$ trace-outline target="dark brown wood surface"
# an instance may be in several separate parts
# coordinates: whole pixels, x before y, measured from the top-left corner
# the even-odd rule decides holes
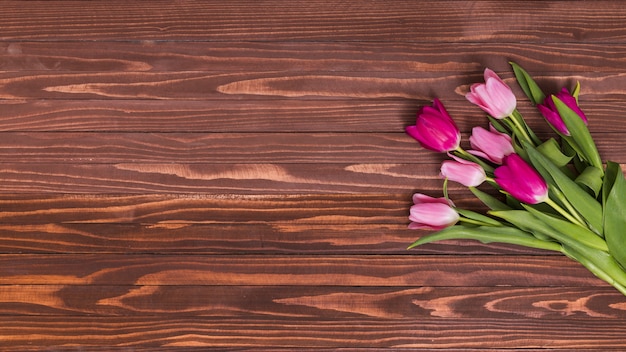
[[[464,241],[446,241],[406,251],[407,245],[427,232],[407,230],[411,194],[418,191],[439,197],[442,184],[437,172],[444,157],[421,149],[402,129],[413,121],[418,108],[439,96],[467,137],[473,125],[486,125],[484,114],[462,98],[469,85],[480,81],[484,67],[493,68],[514,86],[508,61],[520,62],[549,93],[582,82],[581,104],[590,119],[590,129],[604,158],[626,165],[626,7],[619,1],[108,1],[2,1],[0,21],[0,350],[152,351],[257,350],[373,351],[383,349],[433,351],[626,351],[626,297],[564,256],[520,247]],[[521,111],[542,137],[550,130],[515,85]],[[450,193],[458,205],[477,210],[483,209],[465,188],[451,184]]]

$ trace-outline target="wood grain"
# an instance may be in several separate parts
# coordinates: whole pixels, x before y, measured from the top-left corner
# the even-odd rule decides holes
[[[406,229],[412,192],[442,196],[439,164],[447,156],[426,151],[403,132],[419,108],[440,97],[462,132],[464,148],[473,126],[488,126],[484,113],[463,98],[472,83],[481,81],[485,66],[498,71],[520,99],[517,107],[542,139],[552,132],[515,83],[508,61],[518,62],[534,75],[547,94],[582,83],[580,102],[601,155],[626,167],[624,112],[626,108],[626,10],[620,1],[301,1],[88,1],[8,1],[2,1],[0,24],[0,351],[362,351],[399,350],[448,352],[507,351],[621,351],[625,346],[626,299],[609,285],[559,253],[472,241],[444,241],[406,251],[407,245],[430,231]],[[486,210],[465,187],[450,183],[449,195],[458,207],[479,211]]]
[[[307,134],[289,133],[96,133],[6,133],[0,133],[0,157],[6,164],[17,163],[108,164],[124,164],[139,163],[143,164],[177,162],[187,164],[255,164],[259,163],[284,164],[334,164],[357,163],[370,165],[371,173],[377,173],[375,168],[380,168],[380,174],[387,171],[380,164],[398,164],[417,163],[431,166],[433,175],[438,172],[438,164],[443,160],[444,156],[422,148],[414,140],[403,133],[311,133]],[[623,132],[594,134],[598,140],[596,145],[603,158],[625,163],[626,147],[621,143]],[[468,134],[463,133],[463,146],[469,149]],[[547,139],[552,135],[539,133],[540,138]]]
[[[186,286],[193,285],[229,286],[233,285],[278,286],[294,285],[335,286],[339,283],[343,286],[430,286],[445,287],[509,286],[542,287],[549,282],[551,286],[592,286],[609,287],[598,280],[579,264],[561,256],[462,256],[408,255],[400,256],[388,255],[380,257],[368,255],[340,256],[258,256],[148,255],[109,255],[105,256],[80,254],[54,255],[17,255],[7,254],[0,256],[0,284],[35,285],[160,285]]]
[[[26,9],[21,1],[5,1],[0,22],[4,23],[0,36],[0,40],[74,41],[80,40],[135,40],[220,41],[238,40],[257,41],[353,41],[501,42],[540,41],[579,42],[583,41],[622,42],[626,35],[622,26],[626,13],[619,3],[612,1],[597,1],[595,7],[575,0],[564,7],[562,1],[541,2],[541,6],[531,6],[515,1],[397,1],[391,6],[382,1],[371,1],[354,4],[350,2],[329,5],[327,1],[267,2],[244,1],[233,5],[188,0],[179,2],[157,1],[149,3],[125,3],[117,1],[98,1],[88,6],[75,6],[72,1],[57,0],[52,2],[33,2]],[[588,26],[580,26],[584,23],[594,23]]]
[[[519,350],[548,348],[586,350],[619,348],[624,334],[623,324],[619,322],[555,320],[545,320],[540,326],[535,319],[431,319],[419,321],[412,319],[340,319],[320,320],[301,318],[278,319],[270,318],[231,318],[209,319],[198,317],[175,318],[133,317],[68,317],[61,321],[54,317],[39,317],[35,320],[29,317],[0,318],[4,328],[0,335],[5,346],[21,346],[41,348],[52,345],[70,348],[77,343],[86,348],[100,348],[113,345],[118,349],[149,348],[153,346],[163,346],[170,349],[196,347],[212,348],[216,350],[230,348],[254,350],[259,348],[280,349],[292,349],[305,344],[305,349],[362,348],[430,349],[475,350],[486,344],[496,349]],[[62,335],[59,331],[74,331],[72,336]]]
[[[294,317],[294,310],[300,318],[329,319],[422,319],[441,318],[520,319],[558,321],[566,317],[572,320],[617,322],[622,321],[626,315],[626,309],[619,293],[607,287],[580,288],[576,287],[552,287],[540,288],[518,287],[462,287],[449,287],[444,290],[437,287],[367,287],[290,286],[276,287],[261,286],[155,285],[123,285],[109,286],[93,284],[89,285],[8,285],[0,287],[0,313],[5,314],[48,316],[68,315],[75,316],[100,316],[163,315],[168,318],[191,316],[200,317],[263,318],[288,319]],[[150,303],[155,300],[161,303],[157,306]],[[523,310],[510,309],[524,306]]]
[[[492,244],[486,245],[476,241],[446,241],[427,245],[407,252],[406,245],[429,232],[407,229],[406,214],[399,214],[396,221],[390,214],[383,218],[380,213],[374,220],[365,218],[368,214],[364,206],[360,213],[363,218],[359,218],[355,215],[341,215],[338,211],[334,214],[315,218],[320,213],[329,213],[310,204],[308,216],[301,208],[301,218],[285,218],[259,217],[257,221],[236,222],[232,219],[215,220],[215,209],[207,209],[205,215],[199,210],[197,217],[181,215],[185,210],[179,211],[176,223],[169,219],[160,222],[144,224],[128,222],[121,218],[98,219],[95,208],[89,219],[86,215],[56,220],[69,222],[55,223],[36,223],[43,215],[27,224],[21,222],[36,217],[3,218],[4,224],[0,226],[0,254],[70,253],[75,254],[159,254],[176,255],[180,254],[233,255],[259,254],[320,255],[337,255],[350,254],[359,255],[379,254],[413,255],[432,254],[451,254],[474,255],[501,254],[551,255],[555,253],[515,246]],[[144,216],[141,221],[159,221],[156,216]],[[72,209],[76,213],[87,211],[82,209]],[[55,220],[50,214],[45,219]]]
[[[21,131],[56,132],[67,131],[102,132],[237,133],[295,133],[390,133],[401,134],[405,126],[414,123],[416,111],[422,106],[430,104],[437,94],[433,94],[428,100],[416,100],[385,98],[381,99],[279,99],[268,102],[259,99],[213,100],[188,101],[174,100],[161,101],[157,100],[14,100],[0,101],[0,131]],[[624,132],[621,123],[621,114],[626,108],[626,103],[622,100],[600,99],[581,99],[581,106],[591,120],[589,126],[593,133],[614,132]],[[467,134],[475,125],[486,126],[487,122],[483,113],[465,100],[444,100],[446,108],[462,131]],[[541,117],[526,101],[520,101],[519,110],[538,133],[550,131]]]
[[[396,72],[392,71],[363,73],[358,72],[310,71],[295,72],[291,71],[260,71],[244,73],[224,73],[216,71],[203,72],[116,72],[78,73],[0,72],[0,98],[16,100],[35,99],[119,99],[182,100],[269,98],[354,98],[358,99],[393,98],[428,101],[432,100],[434,86],[440,99],[461,99],[471,84],[482,80],[482,69],[472,74],[466,75],[448,72]],[[585,89],[581,94],[581,99],[616,99],[623,100],[626,75],[622,73],[582,73],[575,77]],[[534,77],[540,85],[574,86],[570,78],[552,74]],[[513,85],[511,74],[502,74],[504,78]]]
[[[251,194],[247,195],[227,194],[129,194],[125,195],[105,194],[60,194],[22,193],[18,195],[4,195],[0,199],[2,211],[2,223],[38,224],[45,223],[140,223],[146,224],[165,223],[256,223],[270,221],[282,221],[306,224],[339,224],[348,225],[374,223],[378,224],[404,222],[408,215],[406,208],[410,205],[410,194],[343,194],[271,194],[265,195]]]
[[[482,71],[486,66],[498,71],[506,72],[510,70],[508,59],[522,64],[532,73],[547,73],[577,74],[592,66],[595,72],[607,72],[622,73],[621,69],[626,61],[626,44],[619,42],[612,42],[609,51],[606,45],[593,41],[574,43],[565,41],[514,43],[461,43],[457,42],[399,41],[352,42],[335,40],[319,42],[284,41],[276,42],[248,41],[229,41],[205,43],[178,41],[109,41],[104,45],[98,41],[62,41],[51,44],[44,41],[16,41],[0,42],[0,67],[3,71],[50,72],[162,72],[201,71],[238,72],[249,69],[252,64],[257,71],[313,71],[358,72],[388,71],[405,72],[442,72],[462,74],[470,74]]]

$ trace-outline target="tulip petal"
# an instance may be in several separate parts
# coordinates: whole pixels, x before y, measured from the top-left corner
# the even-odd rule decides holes
[[[516,106],[516,101],[515,97],[510,90],[501,80],[489,79],[486,83],[486,90],[489,96],[489,104],[492,111],[491,115],[497,118],[503,118],[512,114]]]
[[[442,162],[441,169],[441,176],[448,179],[462,184],[467,187],[475,187],[481,184],[485,181],[486,177],[484,169],[475,163],[467,161],[463,162],[449,160]]]
[[[410,213],[409,220],[418,224],[435,229],[441,229],[455,224],[459,219],[458,213],[447,204],[435,203],[424,203],[413,205],[410,209]]]
[[[512,154],[514,151],[510,136],[496,131],[495,129],[488,131],[481,127],[473,127],[471,135],[469,139],[471,147],[477,149],[477,151],[467,151],[475,155],[483,157],[494,163],[498,164],[502,164],[502,158],[507,155]]]
[[[457,149],[460,144],[461,135],[456,125],[439,100],[435,99],[432,106],[427,106],[423,107],[418,111],[415,125],[407,126],[405,129],[406,133],[420,143],[424,148],[438,152],[448,152]]]
[[[448,205],[453,207],[454,205],[451,201],[443,197],[437,198],[431,197],[424,194],[419,193],[415,193],[412,197],[412,200],[414,204],[428,203],[439,203]]]
[[[515,96],[508,85],[494,72],[486,67],[484,74],[485,83],[470,85],[470,92],[466,94],[466,99],[472,103],[478,106],[494,118],[501,119],[506,117],[512,114],[516,107],[516,100]]]
[[[495,181],[502,189],[518,200],[530,204],[535,204],[540,203],[546,200],[548,196],[547,184],[538,172],[529,165],[517,154],[511,154],[503,159],[503,165],[494,170]]]

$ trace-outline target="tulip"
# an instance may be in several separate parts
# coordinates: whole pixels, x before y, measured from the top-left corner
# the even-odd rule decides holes
[[[453,225],[460,219],[459,215],[453,208],[453,203],[445,198],[433,198],[423,194],[417,193],[412,196],[414,204],[410,209],[409,221],[411,220],[409,227],[411,229],[423,229],[440,230]]]
[[[448,160],[443,162],[441,166],[441,176],[448,179],[462,184],[467,187],[475,187],[483,183],[486,179],[486,175],[484,169],[476,163],[457,158],[454,158],[457,160]]]
[[[573,111],[587,124],[587,118],[578,105],[575,96],[574,98],[565,87],[560,92],[547,98],[545,99],[543,104],[538,104],[537,107],[540,112],[549,123],[560,133],[569,137],[570,133],[560,115],[559,114],[552,98],[554,96],[560,100]]]
[[[545,181],[538,172],[527,163],[517,154],[511,154],[503,158],[503,164],[494,170],[495,181],[503,190],[511,195],[519,201],[530,204],[535,204],[543,202],[548,199],[548,187]]]
[[[481,83],[473,84],[470,88],[470,92],[466,94],[466,99],[478,106],[494,118],[501,119],[511,115],[516,107],[516,98],[509,86],[500,79],[495,72],[487,68],[484,72],[485,83]]]
[[[422,107],[417,114],[416,125],[406,126],[406,133],[418,141],[422,147],[438,152],[448,152],[459,148],[461,136],[459,130],[441,102],[437,99],[434,99],[432,106]]]
[[[481,127],[475,127],[472,129],[472,133],[469,139],[471,147],[477,150],[469,150],[468,152],[472,154],[486,159],[496,164],[502,164],[502,159],[507,155],[514,153],[511,137],[507,134],[498,132],[492,125],[489,131]]]

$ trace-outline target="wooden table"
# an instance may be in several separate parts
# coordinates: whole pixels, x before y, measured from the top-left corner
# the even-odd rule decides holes
[[[449,241],[406,251],[407,245],[427,232],[407,230],[409,208],[414,191],[440,196],[439,164],[445,156],[425,151],[403,132],[419,107],[440,97],[467,138],[472,126],[488,124],[483,113],[462,97],[470,84],[481,81],[484,67],[492,68],[515,87],[522,112],[543,138],[549,130],[512,81],[509,59],[527,68],[548,93],[582,82],[581,104],[590,118],[590,128],[604,158],[626,164],[626,9],[620,1],[155,1],[3,1],[0,22],[0,350],[154,351],[169,350],[370,350],[411,348],[426,351],[593,351],[626,350],[626,298],[568,258],[542,251],[465,241]],[[480,210],[478,202],[463,188],[454,184],[450,192],[457,205]]]

